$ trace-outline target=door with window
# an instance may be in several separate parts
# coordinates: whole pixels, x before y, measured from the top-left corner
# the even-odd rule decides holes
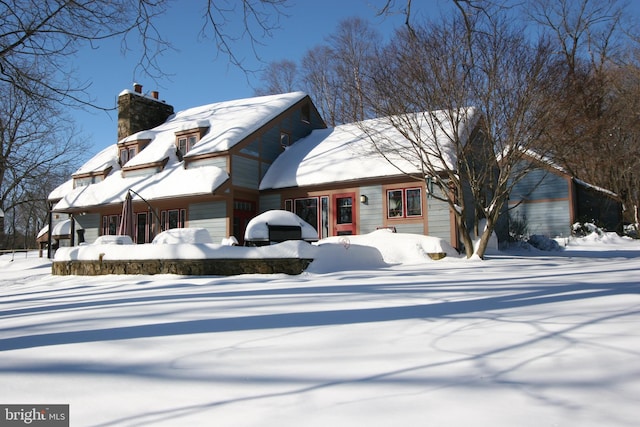
[[[244,236],[248,222],[254,217],[255,217],[257,212],[256,207],[256,203],[252,201],[235,199],[234,201],[233,220],[233,235],[237,240],[240,245],[244,245]]]
[[[355,193],[347,193],[343,194],[337,194],[332,197],[333,205],[333,219],[334,235],[351,235],[356,234],[356,224],[355,199]]]

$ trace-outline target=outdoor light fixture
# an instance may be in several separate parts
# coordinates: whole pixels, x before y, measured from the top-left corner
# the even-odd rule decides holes
[[[360,202],[363,204],[367,204],[368,199],[366,195],[360,195]]]

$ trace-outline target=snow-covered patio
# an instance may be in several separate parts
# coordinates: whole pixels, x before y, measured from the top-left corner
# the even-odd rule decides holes
[[[563,252],[528,251],[495,253],[483,261],[447,257],[439,261],[424,260],[415,244],[388,241],[383,248],[375,247],[385,261],[361,259],[348,265],[343,253],[362,246],[338,241],[301,275],[243,275],[230,277],[138,276],[52,276],[50,261],[22,255],[0,257],[0,392],[2,403],[31,403],[70,404],[72,426],[354,426],[428,425],[439,426],[637,426],[640,403],[640,242],[594,236],[574,242]]]

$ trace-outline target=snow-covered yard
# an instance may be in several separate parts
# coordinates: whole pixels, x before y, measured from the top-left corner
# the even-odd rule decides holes
[[[0,404],[70,404],[70,426],[526,426],[637,426],[640,410],[640,242],[593,236],[573,242],[563,252],[515,251],[491,254],[485,261],[451,258],[431,262],[417,242],[390,237],[386,243],[339,239],[317,252],[319,259],[301,276],[271,275],[245,275],[229,277],[133,276],[51,276],[49,261],[22,254],[0,256]]]

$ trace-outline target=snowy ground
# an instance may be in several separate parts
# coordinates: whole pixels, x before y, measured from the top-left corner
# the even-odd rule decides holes
[[[0,256],[0,404],[70,404],[72,426],[575,426],[638,426],[640,408],[640,242],[590,237],[571,244],[562,252],[519,251],[493,254],[484,261],[453,259],[417,261],[405,244],[406,263],[400,258],[371,270],[365,262],[353,264],[359,269],[341,271],[351,248],[346,242],[303,276],[251,275],[228,277],[135,276],[55,277],[47,261],[19,254]],[[379,251],[387,259],[397,241]],[[341,260],[332,271],[332,260]]]

